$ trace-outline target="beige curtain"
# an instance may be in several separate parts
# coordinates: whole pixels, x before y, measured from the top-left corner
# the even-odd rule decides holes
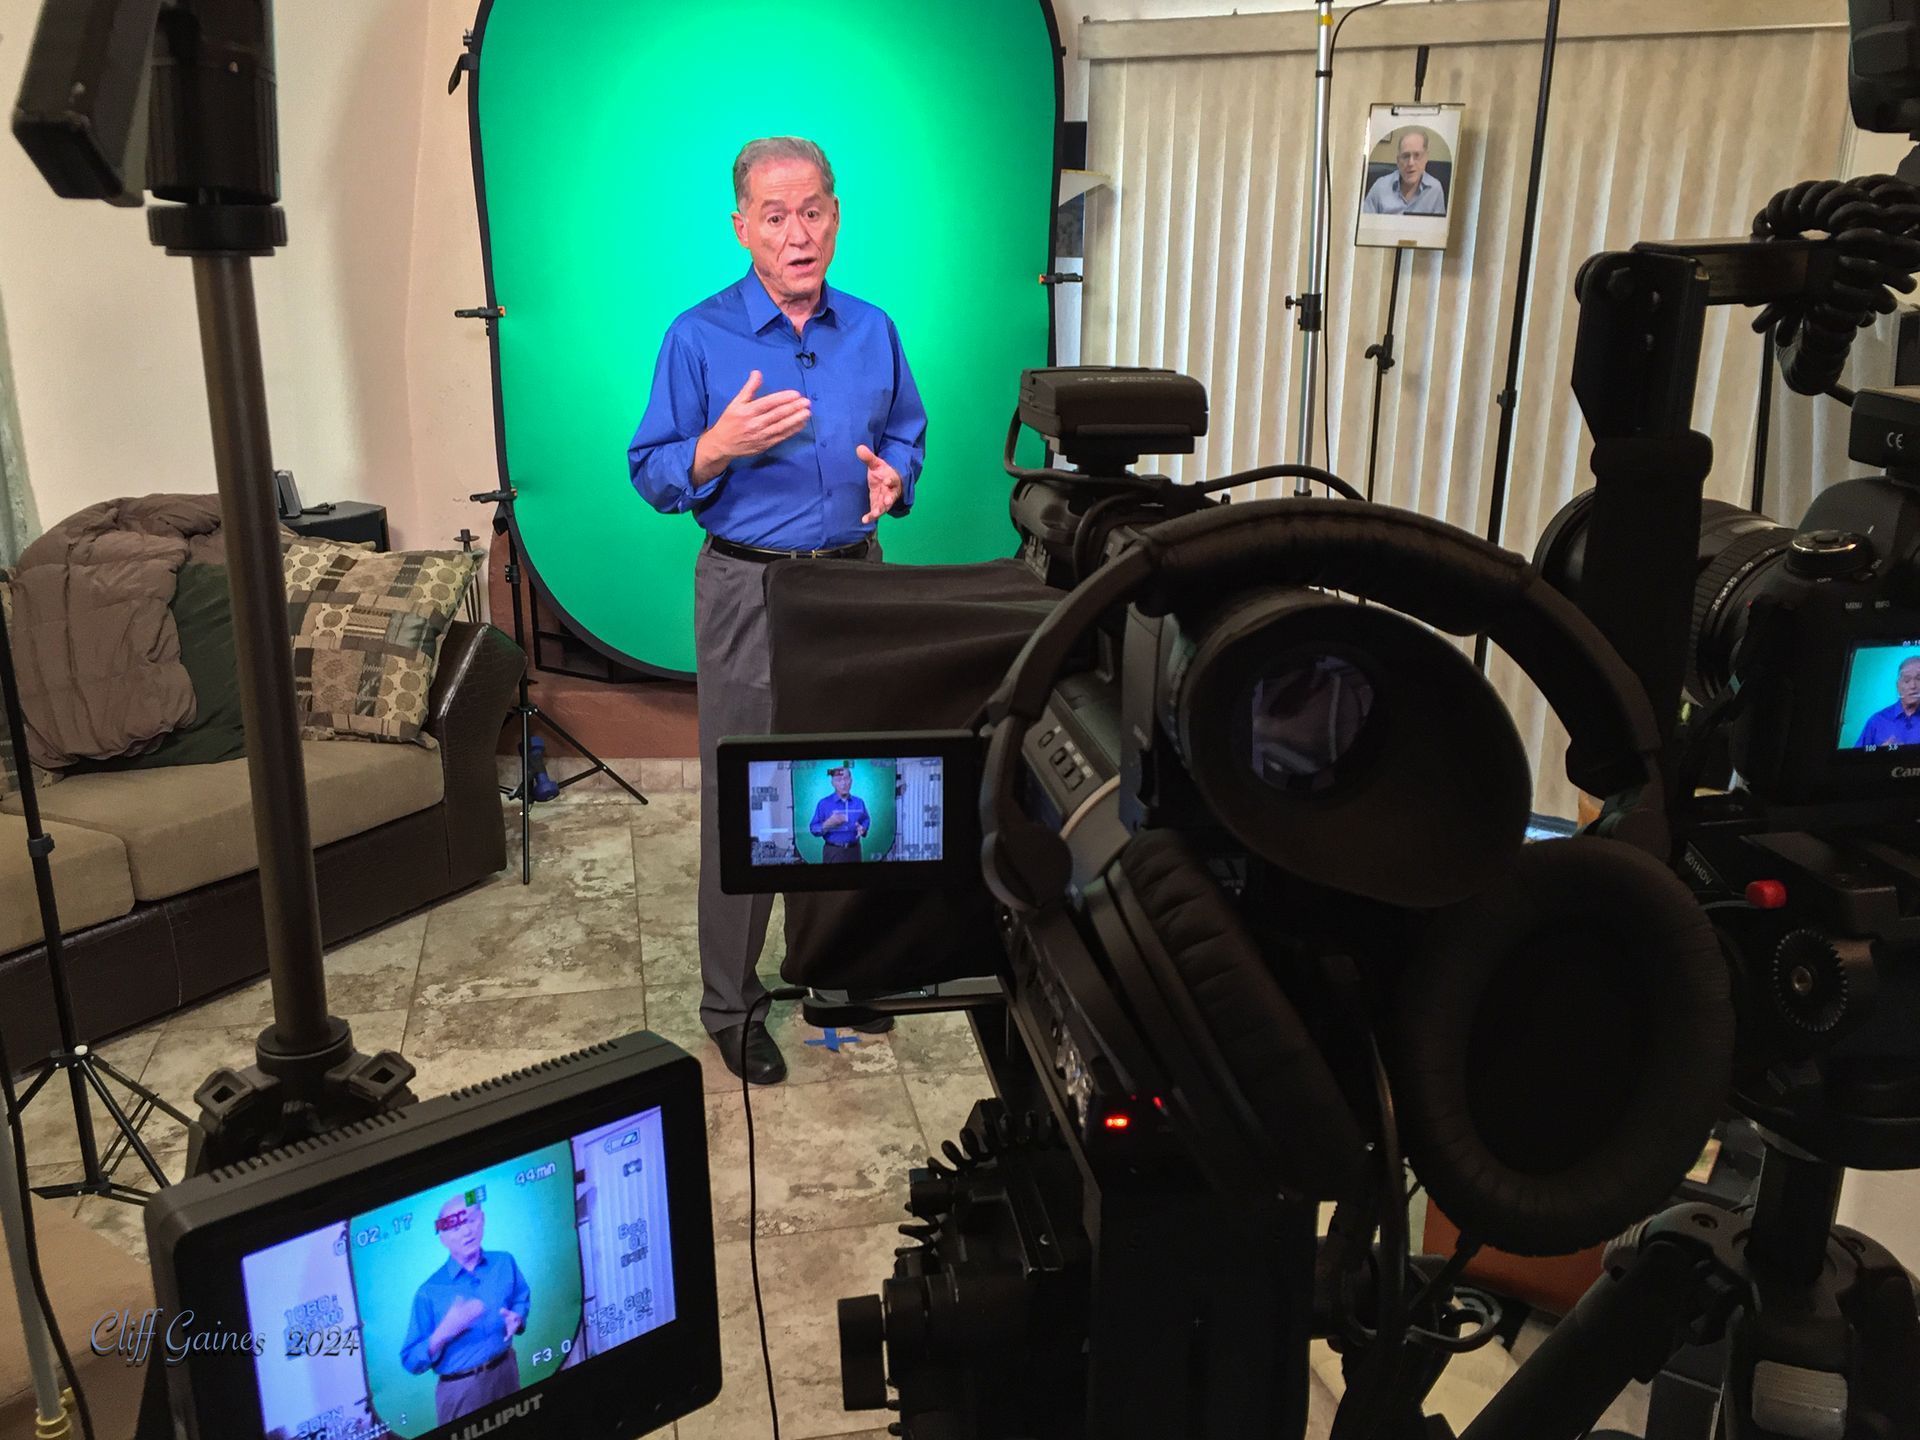
[[[39,532],[37,515],[27,480],[25,460],[6,333],[4,311],[0,309],[0,569],[10,565]]]
[[[1283,297],[1303,287],[1314,57],[1296,52],[1094,62],[1089,89],[1089,168],[1114,177],[1088,198],[1083,358],[1089,363],[1165,365],[1201,378],[1212,397],[1211,432],[1196,454],[1170,463],[1184,481],[1293,458],[1299,337]],[[1837,168],[1846,110],[1843,27],[1562,42],[1556,66],[1503,541],[1528,553],[1553,513],[1587,483],[1588,441],[1568,387],[1576,318],[1572,280],[1587,256],[1643,238],[1740,234],[1775,189]],[[1380,422],[1378,498],[1486,534],[1525,190],[1541,52],[1537,44],[1487,43],[1435,46],[1422,99],[1466,104],[1449,251],[1409,257],[1395,327],[1399,363],[1387,378]],[[1327,346],[1334,468],[1358,485],[1364,476],[1374,366],[1362,354],[1383,329],[1394,254],[1351,244],[1361,170],[1361,128],[1369,102],[1411,99],[1414,51],[1347,44],[1366,26],[1395,23],[1390,7],[1355,18],[1338,53],[1333,106],[1332,235]],[[1736,500],[1747,496],[1760,347],[1745,312],[1710,311],[1694,421],[1717,445],[1711,495]],[[1575,797],[1562,772],[1565,735],[1525,677],[1499,657],[1491,672],[1536,760],[1539,809],[1571,815]],[[1291,481],[1255,488],[1290,494]]]

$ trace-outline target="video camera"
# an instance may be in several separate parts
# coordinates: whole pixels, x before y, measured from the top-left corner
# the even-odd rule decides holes
[[[1145,435],[1176,445],[1199,431],[1191,381],[1157,372],[1029,372],[1017,415],[1071,456],[1104,449],[1102,472],[1015,472],[1015,518],[1037,570],[1088,569],[1030,632],[967,731],[723,740],[718,765],[732,889],[873,891],[914,870],[944,890],[984,888],[1001,918],[1002,955],[975,958],[999,980],[1005,1010],[972,1009],[995,1088],[946,1160],[914,1175],[912,1239],[881,1299],[842,1303],[848,1404],[880,1404],[892,1380],[907,1435],[1241,1435],[1250,1413],[1304,1421],[1306,1337],[1333,1334],[1367,1375],[1355,1405],[1416,1410],[1450,1348],[1492,1338],[1487,1306],[1458,1298],[1458,1269],[1408,1270],[1401,1157],[1478,1243],[1547,1254],[1599,1243],[1660,1206],[1696,1157],[1723,1100],[1733,1021],[1718,942],[1686,887],[1668,870],[1660,732],[1637,682],[1583,615],[1520,558],[1424,517],[1344,500],[1215,501],[1242,476],[1164,496],[1113,467]],[[1485,630],[1528,669],[1609,778],[1610,834],[1528,846],[1530,770],[1511,717],[1454,637]],[[831,863],[806,840],[857,798],[865,823],[856,864]],[[1129,435],[1082,437],[1072,422],[1124,387]],[[1339,1207],[1333,1242],[1315,1245],[1319,1202]],[[784,652],[776,625],[774,679],[812,659]],[[1097,543],[1055,528],[1066,515],[1100,531]],[[827,766],[852,776],[843,793],[827,788]]]
[[[1753,241],[1661,242],[1591,259],[1580,277],[1581,324],[1574,385],[1595,437],[1594,486],[1550,521],[1535,554],[1540,571],[1597,618],[1669,723],[1676,870],[1694,887],[1733,963],[1741,1042],[1734,1084],[1740,1107],[1775,1134],[1836,1165],[1901,1169],[1920,1164],[1920,908],[1913,888],[1920,866],[1920,719],[1920,473],[1905,456],[1920,440],[1920,394],[1837,387],[1855,327],[1888,308],[1920,262],[1915,191],[1891,177],[1795,186],[1760,212]],[[1851,404],[1848,455],[1885,473],[1837,481],[1820,492],[1797,528],[1702,497],[1712,446],[1689,426],[1702,313],[1711,303],[1757,303],[1789,387]],[[1642,357],[1639,386],[1607,386],[1628,352]]]

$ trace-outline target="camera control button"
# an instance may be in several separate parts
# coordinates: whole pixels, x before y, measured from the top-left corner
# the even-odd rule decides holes
[[[1856,574],[1870,568],[1875,557],[1869,542],[1861,535],[1829,529],[1822,529],[1795,535],[1789,545],[1788,566],[1793,573],[1810,578],[1836,578]]]

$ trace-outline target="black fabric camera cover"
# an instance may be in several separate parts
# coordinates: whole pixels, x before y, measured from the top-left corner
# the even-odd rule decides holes
[[[776,561],[766,571],[774,734],[955,728],[971,724],[1033,630],[1063,597],[1014,560],[954,566],[904,566],[852,561]],[[853,991],[906,988],[997,971],[1002,958],[993,903],[983,885],[944,891],[887,890],[786,895],[787,950],[781,973],[788,983]],[[976,805],[976,796],[948,795],[947,806]]]

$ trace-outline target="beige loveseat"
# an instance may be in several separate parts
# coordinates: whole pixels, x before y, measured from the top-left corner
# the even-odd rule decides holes
[[[73,776],[38,792],[42,823],[54,843],[52,870],[80,1039],[92,1041],[142,1024],[265,972],[266,948],[246,759],[211,764]],[[303,742],[323,937],[330,946],[441,898],[504,867],[506,849],[494,749],[526,657],[510,639],[492,628],[456,621],[443,641],[425,725],[437,748],[338,738]],[[0,1031],[16,1068],[41,1058],[56,1042],[55,1012],[20,794],[0,799]]]

